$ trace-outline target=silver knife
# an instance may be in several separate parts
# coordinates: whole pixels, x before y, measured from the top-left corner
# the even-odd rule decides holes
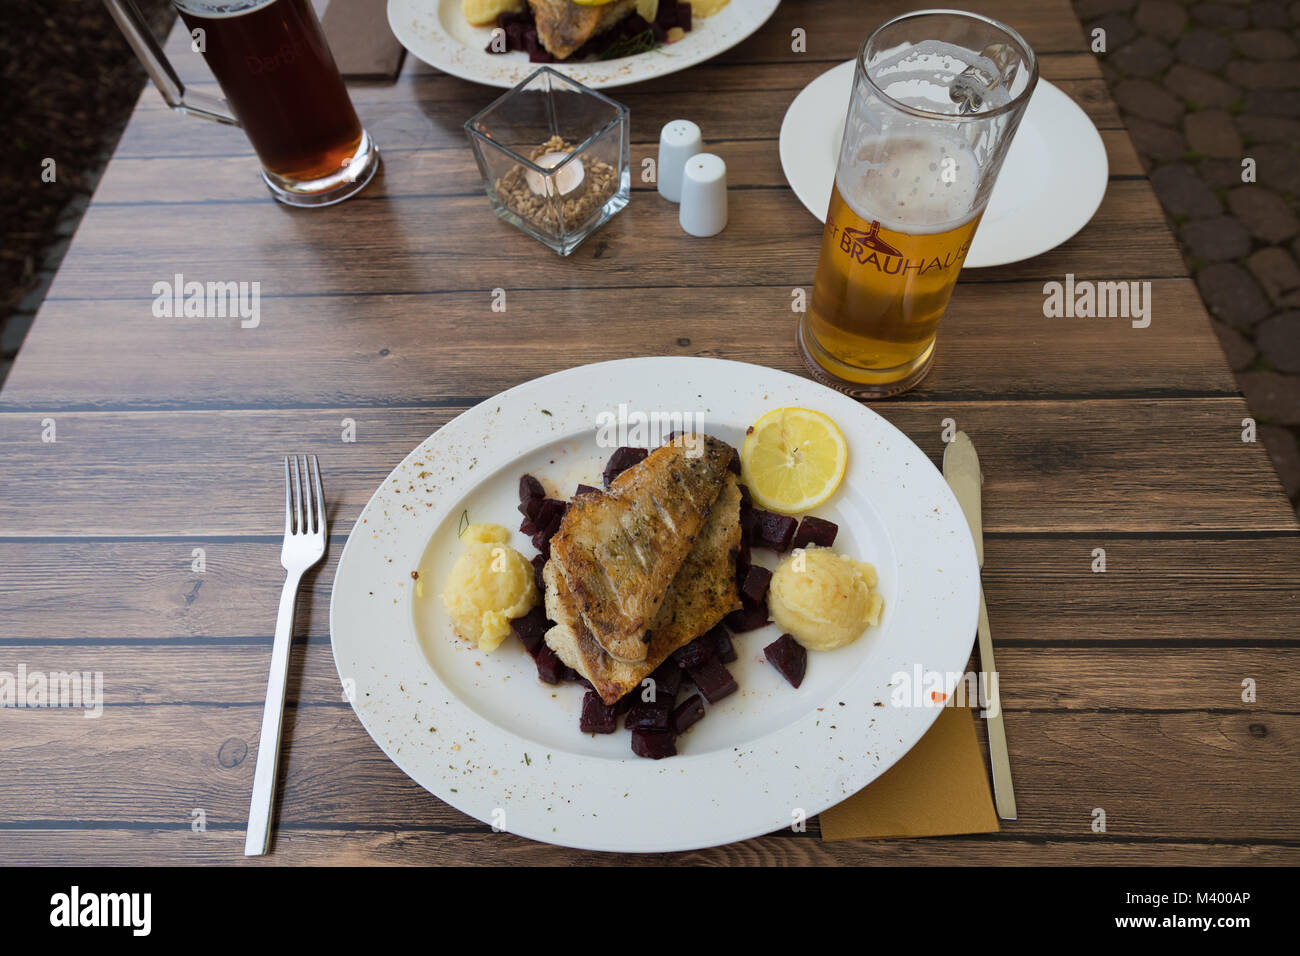
[[[978,621],[978,639],[980,663],[986,690],[986,720],[996,809],[1001,820],[1016,820],[1017,812],[1011,774],[999,685],[993,678],[996,672],[991,634],[983,589],[981,584]],[[960,430],[946,448],[943,457],[943,474],[955,495],[971,529],[980,569],[984,564],[981,500],[982,475],[977,454],[970,437]]]

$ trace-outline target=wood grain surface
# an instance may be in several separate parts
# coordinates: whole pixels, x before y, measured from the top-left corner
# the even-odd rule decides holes
[[[852,55],[868,30],[905,3],[787,0],[756,35],[706,65],[611,93],[632,108],[633,169],[656,152],[658,127],[679,115],[695,119],[730,168],[731,226],[714,240],[688,240],[652,186],[635,180],[632,203],[570,258],[561,260],[490,215],[460,124],[501,92],[443,75],[409,55],[397,82],[352,84],[358,112],[383,149],[384,171],[362,195],[328,211],[287,210],[268,200],[242,132],[175,115],[147,88],[0,396],[0,668],[102,673],[106,704],[95,721],[71,710],[0,708],[0,863],[645,865],[650,864],[1293,864],[1300,861],[1300,791],[1293,782],[1300,737],[1300,530],[1261,444],[1242,440],[1249,417],[1165,220],[1080,28],[1066,0],[980,0],[965,5],[1013,24],[1039,52],[1042,75],[1074,98],[1100,130],[1111,169],[1106,197],[1094,220],[1068,243],[1023,263],[964,272],[941,332],[936,369],[914,393],[873,406],[939,463],[945,418],[974,436],[985,472],[986,586],[1021,816],[996,835],[823,844],[816,826],[685,855],[633,856],[574,852],[499,834],[443,804],[403,775],[368,737],[343,698],[329,643],[328,604],[338,556],[361,506],[406,451],[463,410],[515,384],[583,362],[643,355],[702,355],[803,372],[794,348],[793,294],[811,284],[821,227],[787,188],[775,144],[786,107],[803,85]],[[283,754],[279,831],[272,856],[246,861],[241,851],[279,585],[280,456],[296,450],[320,455],[333,531],[326,561],[307,575],[299,600]],[[1042,286],[1065,276],[1150,281],[1154,319],[1142,330],[1123,319],[1045,319]],[[261,282],[260,321],[155,319],[152,285],[179,272],[189,279]],[[186,82],[216,92],[202,61],[175,31],[166,44]],[[490,294],[506,289],[508,312],[492,313]],[[1090,829],[1096,807],[1107,810],[1107,832]],[[806,30],[807,53],[790,49],[794,29]]]

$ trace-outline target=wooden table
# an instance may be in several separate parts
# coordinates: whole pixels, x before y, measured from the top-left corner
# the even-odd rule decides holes
[[[730,166],[731,226],[715,240],[686,240],[670,207],[638,181],[630,206],[566,260],[490,216],[460,124],[498,94],[409,62],[397,84],[354,85],[356,107],[383,149],[384,173],[362,196],[325,211],[290,211],[269,200],[241,132],[175,115],[146,89],[0,398],[0,671],[102,671],[107,705],[97,721],[71,710],[0,710],[0,863],[240,863],[280,574],[281,456],[297,450],[321,455],[333,517],[330,552],[301,595],[286,725],[278,844],[262,863],[560,863],[608,859],[502,835],[442,804],[389,763],[343,700],[329,645],[328,602],[337,556],[367,496],[410,448],[466,407],[524,380],[584,362],[650,354],[719,356],[803,372],[795,350],[790,290],[811,285],[821,227],[786,187],[775,144],[784,110],[800,87],[852,53],[869,28],[904,4],[788,0],[756,36],[705,66],[613,93],[632,108],[635,170],[668,119],[692,117]],[[1136,863],[1298,862],[1300,535],[1262,445],[1242,441],[1244,405],[1140,164],[1067,0],[971,0],[966,5],[1012,23],[1040,53],[1043,75],[1069,93],[1099,127],[1111,162],[1108,195],[1092,223],[1069,243],[1024,263],[964,273],[943,328],[935,371],[916,392],[873,406],[939,461],[942,421],[950,417],[975,438],[985,469],[986,585],[1000,668],[1021,819],[988,837],[823,844],[815,827],[673,858],[697,862]],[[153,318],[151,285],[180,272],[190,279],[261,281],[261,326],[242,330],[235,320]],[[1121,319],[1044,319],[1043,282],[1078,277],[1151,281],[1155,316],[1146,330]],[[205,68],[172,37],[181,71],[201,82]],[[491,311],[491,289],[508,289],[509,312]],[[807,30],[807,53],[790,52],[794,28]],[[1092,572],[1095,548],[1106,549],[1106,573]],[[1106,833],[1093,832],[1094,808],[1106,810]],[[355,421],[356,442],[341,441],[344,419]],[[1256,682],[1257,700],[1243,702],[1244,680]]]

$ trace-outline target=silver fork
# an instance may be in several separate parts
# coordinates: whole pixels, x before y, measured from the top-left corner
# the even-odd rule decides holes
[[[285,529],[281,560],[286,576],[279,607],[255,771],[244,855],[251,856],[266,854],[269,846],[292,634],[295,599],[303,573],[322,559],[326,544],[326,525],[324,499],[316,455],[285,458]]]

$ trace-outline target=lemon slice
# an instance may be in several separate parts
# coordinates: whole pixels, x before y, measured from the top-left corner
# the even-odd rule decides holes
[[[804,512],[824,502],[836,489],[842,480],[847,465],[847,446],[843,435],[834,421],[823,413],[798,407],[778,408],[766,414],[751,427],[740,454],[743,478],[755,502],[764,509],[789,514]]]

